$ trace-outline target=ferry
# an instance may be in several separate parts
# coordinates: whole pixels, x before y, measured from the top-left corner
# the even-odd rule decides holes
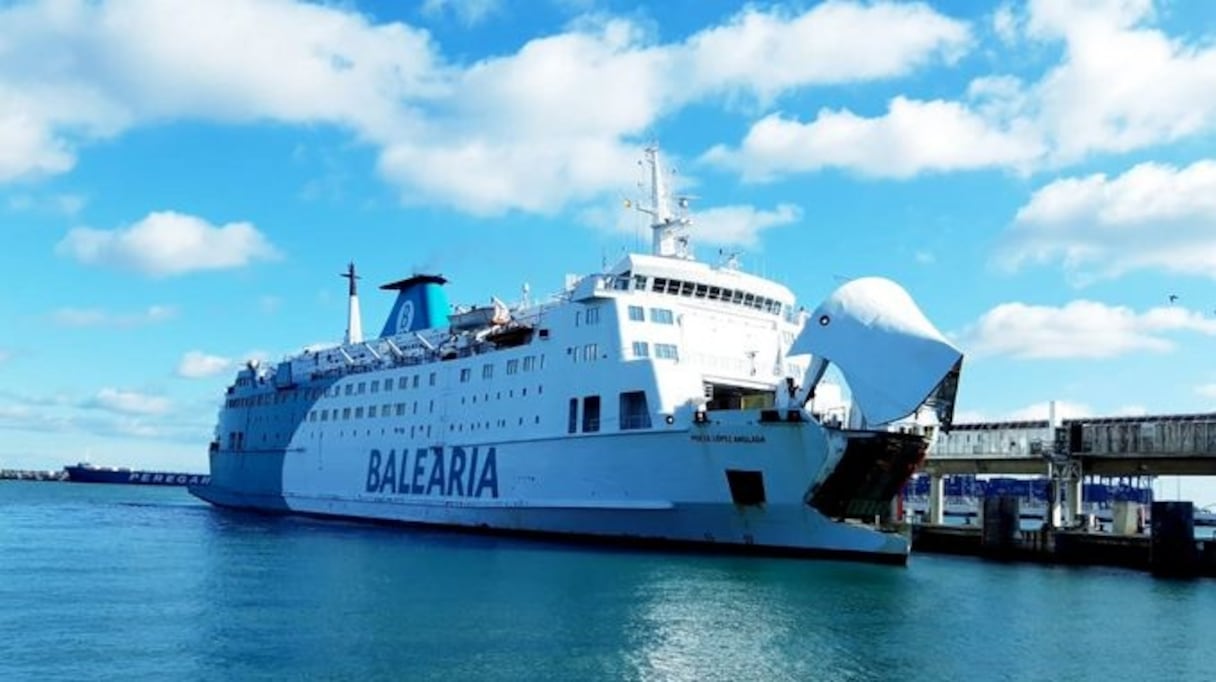
[[[204,485],[209,484],[209,475],[175,472],[134,470],[127,467],[111,467],[94,465],[88,462],[82,462],[64,467],[64,478],[71,482],[177,486]]]
[[[934,433],[950,427],[963,356],[926,318],[903,287],[881,277],[847,281],[809,312],[782,283],[745,272],[734,258],[713,265],[693,258],[688,197],[673,196],[656,147],[644,150],[649,189],[646,205],[634,205],[651,220],[651,252],[628,254],[609,269],[569,280],[554,296],[509,305],[494,297],[487,305],[451,308],[440,274],[418,273],[379,287],[397,297],[379,335],[363,335],[354,264],[342,276],[349,280],[347,326],[343,342],[267,364],[246,363],[226,391],[209,451],[210,483],[189,488],[194,495],[220,507],[640,545],[688,546],[746,553],[842,558],[905,564],[910,542],[890,526],[894,499],[924,457]]]

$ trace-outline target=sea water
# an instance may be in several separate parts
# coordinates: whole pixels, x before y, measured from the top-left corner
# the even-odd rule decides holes
[[[1216,580],[1164,581],[1134,571],[988,563],[977,559],[914,555],[907,567],[608,548],[239,513],[215,509],[194,500],[181,488],[0,481],[0,680],[254,680],[258,679],[511,680],[1044,680],[1123,679],[1204,680],[1216,678]]]

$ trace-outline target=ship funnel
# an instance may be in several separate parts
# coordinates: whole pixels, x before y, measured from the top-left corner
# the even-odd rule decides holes
[[[416,275],[409,278],[380,286],[381,290],[394,290],[398,292],[397,298],[380,334],[382,338],[404,333],[447,326],[449,309],[447,298],[443,286],[447,281],[442,277],[431,275]]]
[[[870,277],[848,282],[831,294],[811,315],[790,350],[790,355],[811,353],[819,366],[824,361],[836,364],[848,383],[856,406],[870,426],[885,424],[908,415],[925,405],[935,410],[942,428],[948,429],[952,421],[957,384],[963,356],[929,321],[902,287],[886,278]]]

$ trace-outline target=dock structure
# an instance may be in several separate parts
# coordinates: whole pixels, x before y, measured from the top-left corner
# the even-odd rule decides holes
[[[922,530],[926,548],[935,543],[957,544],[955,536],[977,534],[960,546],[979,543],[978,529],[971,530],[942,528],[945,511],[945,477],[951,475],[1023,475],[1047,477],[1049,484],[1044,530],[1023,533],[1050,535],[1021,541],[1020,545],[1034,548],[1029,554],[1053,556],[1056,561],[1073,556],[1078,545],[1094,551],[1089,538],[1072,537],[1082,524],[1084,476],[1133,477],[1166,475],[1216,476],[1216,413],[1129,416],[1058,419],[1053,415],[1045,420],[1015,421],[955,424],[949,432],[938,435],[919,469],[930,477],[928,511]],[[1137,524],[1126,521],[1136,513],[1125,502],[1116,512],[1115,535],[1133,535]],[[1192,519],[1187,511],[1153,503],[1153,515]],[[1194,548],[1190,539],[1170,546],[1169,557],[1190,557]],[[1139,549],[1138,538],[1128,537],[1120,548],[1148,556]],[[1170,572],[1179,559],[1153,566],[1154,571]],[[1166,556],[1165,546],[1158,541],[1154,557]],[[1200,549],[1206,561],[1214,551],[1206,543]],[[1110,538],[1105,544],[1118,543],[1118,538]],[[1183,524],[1188,529],[1193,528],[1193,520]]]
[[[1076,524],[1082,509],[1082,484],[1084,476],[1216,475],[1216,413],[1079,418],[955,424],[949,432],[938,435],[920,469],[930,476],[929,523],[941,524],[944,511],[944,475],[1035,475],[1051,479],[1050,524],[1054,527]]]

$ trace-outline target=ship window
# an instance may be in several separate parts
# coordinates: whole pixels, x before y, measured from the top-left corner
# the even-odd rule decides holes
[[[436,383],[436,373],[432,371],[429,375],[429,385],[434,386]]]
[[[460,376],[459,381],[462,383],[468,382],[471,376],[471,372],[469,368],[462,368],[460,372]]]
[[[661,292],[665,290],[667,280],[664,278],[655,278],[653,291],[657,292]]]
[[[328,421],[329,415],[329,410],[325,409],[321,410],[321,415],[320,420],[323,421]]]
[[[355,412],[354,416],[356,419],[364,417],[364,408],[361,406],[355,408]]]
[[[398,378],[398,389],[407,389],[407,384],[408,378],[404,376]]]
[[[350,418],[351,410],[350,406],[345,408],[343,408],[342,419],[345,420]]]
[[[367,382],[359,382],[358,384],[357,393],[362,395],[365,391],[365,383]]]
[[[640,306],[629,305],[628,308],[628,319],[632,321],[644,321],[644,309]]]
[[[433,413],[434,409],[434,401],[430,399],[428,406],[428,411],[429,413]]]
[[[660,324],[673,324],[673,315],[671,309],[655,308],[651,308],[650,311],[651,321]]]
[[[620,392],[619,413],[619,428],[622,430],[643,429],[652,427],[645,391]]]
[[[647,280],[646,276],[640,275],[634,275],[634,286],[636,290],[642,291],[646,290]]]
[[[575,433],[577,429],[578,419],[578,398],[572,398],[569,400],[568,411],[568,433]]]
[[[641,358],[649,357],[649,352],[648,343],[644,341],[635,341],[632,343],[633,353],[634,357]]]
[[[698,298],[705,298],[707,294],[708,289],[707,285],[703,284],[696,284],[695,289],[695,296]]]
[[[386,378],[384,381],[384,391],[391,391],[393,386],[392,378]]]
[[[667,344],[655,343],[655,358],[678,360],[678,353],[677,346],[673,344]]]
[[[600,311],[598,307],[591,307],[586,310],[586,324],[591,325],[598,324],[600,320]]]
[[[412,388],[418,388],[419,386],[419,379],[420,379],[419,375],[414,375],[412,378]]]
[[[493,374],[493,364],[483,364],[482,375],[483,379],[488,379],[492,378]]]
[[[533,371],[535,364],[535,356],[527,356],[523,358],[523,371]]]
[[[709,287],[707,298],[710,300],[719,300],[721,296],[721,289],[718,287]]]
[[[367,408],[367,416],[370,418],[375,418],[377,415],[377,407],[374,405],[372,405]]]
[[[683,296],[691,296],[693,293],[695,285],[690,282],[683,282],[681,286],[680,294]]]
[[[542,370],[544,369],[545,363],[545,357],[543,354],[539,356],[539,363],[538,368]]]
[[[584,345],[583,350],[583,361],[586,362],[594,361],[598,359],[598,346],[594,343]]]
[[[389,416],[392,405],[390,404],[383,404],[381,408],[380,414],[385,417]]]
[[[507,361],[506,366],[506,373],[509,375],[513,375],[518,373],[519,365],[519,359],[512,359]]]
[[[583,409],[582,432],[598,432],[600,427],[600,396],[588,396],[583,399]]]
[[[395,406],[395,416],[403,416],[405,412],[405,403],[397,403]]]
[[[577,311],[576,314],[575,323],[575,327],[580,326],[581,323],[582,315],[581,311]]]
[[[378,380],[371,382],[371,387],[370,392],[375,393],[379,392],[380,383]]]

